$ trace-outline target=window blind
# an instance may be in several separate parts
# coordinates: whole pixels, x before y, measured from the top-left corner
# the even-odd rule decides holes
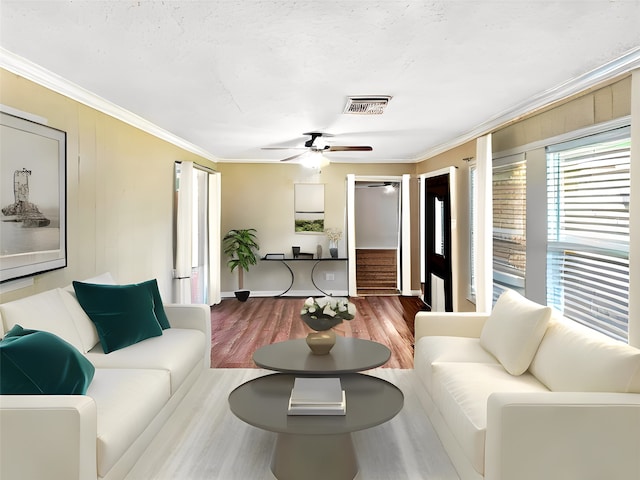
[[[547,266],[547,303],[557,308],[568,317],[620,340],[626,340],[628,328],[629,255],[630,139],[629,127],[624,128],[547,148],[548,223]]]
[[[494,279],[494,302],[505,287],[519,291],[524,294],[526,255],[526,163],[522,161],[495,166],[493,170],[493,257]]]

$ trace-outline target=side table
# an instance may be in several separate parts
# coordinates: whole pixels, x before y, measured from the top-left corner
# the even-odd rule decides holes
[[[393,418],[403,408],[404,396],[396,386],[382,379],[357,373],[339,375],[347,400],[347,410],[345,416],[291,416],[287,414],[289,398],[296,375],[278,373],[256,378],[237,387],[229,396],[230,409],[239,418],[249,424],[278,434],[271,465],[271,470],[278,480],[352,480],[359,470],[351,433],[376,426]]]
[[[286,373],[299,373],[321,375],[331,375],[358,372],[375,368],[384,364],[389,360],[391,353],[387,346],[369,340],[337,336],[335,345],[327,355],[313,355],[304,339],[294,339],[263,346],[254,352],[253,359],[257,366],[270,370]]]

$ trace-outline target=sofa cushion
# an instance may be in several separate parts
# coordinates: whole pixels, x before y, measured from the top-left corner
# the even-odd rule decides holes
[[[0,395],[84,395],[94,376],[95,368],[75,347],[50,332],[24,329],[19,325],[15,325],[0,342]]]
[[[60,289],[53,289],[17,300],[5,303],[0,305],[0,311],[6,330],[19,323],[24,328],[50,332],[61,338],[83,352],[83,345],[75,324],[63,299]]]
[[[171,388],[171,394],[175,393],[197,364],[203,361],[202,353],[205,346],[205,336],[203,332],[198,330],[170,328],[161,336],[148,339],[112,353],[105,355],[100,344],[96,345],[86,356],[97,368],[132,368],[165,370],[170,372]]]
[[[154,279],[138,284],[147,288],[149,292],[152,296],[153,302],[153,308],[158,322],[163,330],[170,328],[170,324],[163,307],[163,302],[159,290],[156,279]]]
[[[94,324],[78,302],[75,292],[64,289],[59,289],[59,293],[65,304],[68,312],[74,323],[80,339],[81,345],[81,349],[85,354],[94,347],[100,341],[95,324]]]
[[[498,299],[482,330],[480,337],[480,344],[497,358],[507,371],[513,375],[520,375],[528,369],[547,327],[551,313],[551,308],[537,304],[523,297],[516,292],[508,289]]]
[[[443,336],[426,336],[421,338],[416,342],[414,360],[414,369],[419,379],[421,380],[428,392],[431,392],[432,386],[432,369],[431,365],[436,362],[454,362],[500,364],[497,359],[483,348],[480,344],[479,338]]]
[[[478,473],[482,475],[484,471],[484,456],[487,419],[487,400],[493,392],[545,392],[549,390],[530,373],[517,376],[510,375],[501,365],[485,363],[437,363],[433,363],[433,388],[432,399],[468,459]]]
[[[170,384],[169,373],[163,370],[117,369],[96,369],[95,377],[86,394],[93,398],[96,404],[97,414],[97,466],[99,478],[104,477],[133,443],[139,437],[168,401],[170,397]]]
[[[640,393],[640,350],[610,338],[591,329],[567,319],[556,313],[541,343],[530,368],[531,372],[552,391]]]
[[[129,285],[110,285],[90,284],[74,281],[73,284],[79,303],[96,326],[101,345],[105,353],[109,353],[149,338],[162,335],[162,329],[155,315],[153,297],[146,285],[135,284]]]

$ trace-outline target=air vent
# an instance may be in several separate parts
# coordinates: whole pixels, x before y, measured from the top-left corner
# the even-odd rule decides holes
[[[344,114],[373,115],[379,115],[383,113],[389,101],[393,97],[389,96],[378,96],[374,97],[350,97],[344,110]]]

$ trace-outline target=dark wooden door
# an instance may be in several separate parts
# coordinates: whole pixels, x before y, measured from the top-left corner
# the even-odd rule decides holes
[[[426,178],[425,198],[423,199],[425,207],[425,277],[424,302],[433,307],[432,288],[432,274],[442,279],[444,283],[445,311],[453,311],[452,279],[451,264],[451,218],[449,174]]]

